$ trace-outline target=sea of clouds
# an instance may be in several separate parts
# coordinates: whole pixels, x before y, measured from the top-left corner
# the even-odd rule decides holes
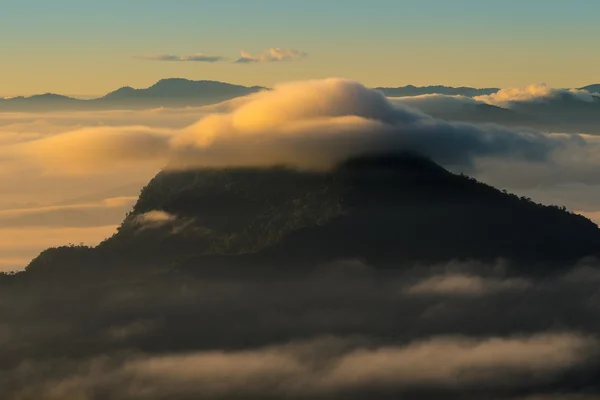
[[[547,203],[557,203],[596,219],[599,208],[595,200],[600,187],[599,137],[591,134],[569,134],[538,131],[526,128],[509,128],[498,125],[450,122],[427,115],[428,107],[450,110],[463,104],[501,104],[507,107],[516,102],[537,102],[567,94],[584,102],[590,101],[588,92],[533,86],[522,89],[506,89],[492,95],[475,98],[435,95],[391,99],[354,81],[333,78],[282,84],[270,90],[206,107],[171,109],[0,114],[0,195],[0,236],[6,239],[0,247],[0,269],[7,270],[22,267],[44,247],[69,242],[96,243],[113,231],[130,208],[143,185],[160,169],[284,164],[303,169],[327,169],[348,157],[361,154],[413,150],[421,153],[453,171],[467,173],[495,186],[508,189]],[[20,237],[30,237],[25,244]]]

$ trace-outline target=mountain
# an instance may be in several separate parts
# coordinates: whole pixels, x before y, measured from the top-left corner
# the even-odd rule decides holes
[[[156,84],[144,89],[134,89],[130,87],[124,87],[110,93],[99,99],[92,100],[92,102],[129,105],[153,107],[164,106],[194,106],[211,104],[254,93],[266,89],[258,86],[249,87],[207,80],[195,81],[177,78],[159,80]]]
[[[600,93],[600,84],[594,84],[586,86],[585,86],[579,89],[588,91],[591,93]]]
[[[514,110],[476,102],[470,102],[449,98],[443,99],[449,101],[440,103],[425,101],[418,101],[414,102],[409,99],[395,100],[401,104],[417,109],[435,118],[449,121],[453,121],[477,123],[493,123],[510,126],[531,125],[535,119],[531,116]]]
[[[161,80],[148,88],[138,89],[126,86],[109,93],[102,97],[93,99],[78,99],[50,93],[28,97],[0,98],[0,112],[29,111],[53,111],[119,109],[142,109],[146,108],[200,106],[216,103],[268,89],[260,86],[245,86],[207,80],[201,80],[197,81],[179,78],[170,78]],[[411,85],[400,87],[381,87],[375,88],[389,97],[409,97],[430,94],[457,95],[471,97],[491,94],[497,92],[499,88],[452,87],[443,85],[419,87]],[[513,118],[506,114],[499,118],[499,112],[489,111],[471,110],[455,117],[454,120],[477,121],[484,120],[489,114],[493,112],[492,120],[486,122],[504,123],[507,117],[510,125],[513,120],[528,125],[535,125],[536,121],[531,119],[525,121],[522,117]],[[593,92],[600,92],[600,85],[591,85],[581,88]]]
[[[600,121],[600,96],[593,96],[583,99],[566,92],[555,96],[536,100],[514,101],[502,107],[494,105],[473,101],[469,99],[439,96],[427,97],[405,97],[401,99],[394,99],[390,101],[410,106],[436,118],[451,121],[456,121],[476,123],[494,123],[507,126],[524,127],[550,132],[599,134]]]
[[[566,93],[560,96],[542,101],[536,102],[532,101],[528,102],[516,102],[511,106],[511,110],[522,115],[530,117],[526,125],[533,128],[553,132],[584,133],[595,134],[599,134],[600,118],[600,96],[593,96],[591,101],[584,101]]]
[[[0,99],[0,111],[26,111],[30,112],[41,111],[50,111],[118,109],[132,109],[166,107],[174,107],[197,106],[212,104],[264,90],[265,88],[257,86],[249,87],[208,80],[196,81],[177,78],[159,80],[156,84],[144,89],[136,89],[129,87],[123,87],[100,98],[83,100],[55,94],[46,94],[27,97],[19,97]]]
[[[415,96],[429,94],[460,95],[470,97],[493,94],[499,91],[499,88],[483,88],[461,87],[455,87],[436,85],[438,86],[430,86],[418,87],[411,85],[400,87],[378,87],[374,89],[382,92],[389,97],[398,97]]]
[[[4,99],[0,97],[0,112],[5,111],[32,111],[55,110],[71,110],[78,109],[83,104],[81,100],[69,97],[50,93],[25,97],[22,96]]]
[[[466,176],[452,174],[435,163],[414,155],[366,157],[349,160],[330,172],[303,172],[282,167],[262,169],[243,168],[209,169],[181,172],[161,172],[143,190],[136,205],[113,236],[94,249],[51,249],[43,253],[29,265],[25,274],[48,273],[65,268],[76,270],[82,266],[104,268],[110,265],[138,265],[150,270],[167,268],[201,271],[233,265],[251,271],[253,267],[306,268],[339,259],[360,259],[378,268],[392,269],[421,262],[428,263],[446,262],[456,259],[492,260],[506,258],[536,274],[549,274],[548,265],[556,266],[597,254],[600,249],[600,229],[588,219],[554,206],[543,206],[496,189]],[[546,269],[535,270],[542,263]]]

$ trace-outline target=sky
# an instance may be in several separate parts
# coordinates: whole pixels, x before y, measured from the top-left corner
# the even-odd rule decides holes
[[[600,2],[593,0],[510,0],[496,1],[464,0],[392,0],[298,1],[276,0],[143,0],[120,1],[62,0],[1,0],[0,30],[2,57],[0,68],[0,96],[28,95],[49,92],[77,95],[101,95],[122,86],[146,87],[163,78],[174,77],[217,80],[248,85],[272,85],[284,81],[335,76],[358,80],[369,86],[431,85],[436,84],[494,87],[520,86],[541,81],[555,87],[578,87],[599,82],[600,53],[595,50],[600,32]],[[243,50],[256,57],[270,48],[290,49],[304,55],[287,61],[235,63]],[[225,59],[218,62],[180,62],[155,60],[158,56],[169,55],[183,58],[199,53]]]

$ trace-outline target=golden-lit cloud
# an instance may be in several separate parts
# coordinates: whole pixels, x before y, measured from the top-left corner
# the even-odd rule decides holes
[[[116,367],[97,361],[92,363],[96,368],[80,368],[78,372],[66,379],[57,381],[50,380],[36,390],[42,390],[47,399],[70,398],[87,398],[85,393],[100,392],[110,397],[123,398],[141,398],[145,397],[170,398],[202,396],[218,399],[236,397],[263,397],[267,394],[278,397],[307,398],[322,396],[336,398],[362,391],[376,389],[385,392],[401,393],[420,388],[470,388],[485,387],[489,390],[503,388],[516,388],[524,384],[542,384],[573,367],[584,364],[588,356],[597,351],[597,342],[592,338],[569,333],[561,334],[541,334],[519,337],[494,337],[477,339],[465,337],[437,337],[415,341],[406,345],[368,346],[354,339],[331,338],[239,351],[204,351],[133,358]]]
[[[155,128],[140,127],[133,127],[107,128],[103,127],[87,128],[72,131],[29,142],[25,145],[13,149],[19,153],[39,160],[50,170],[56,169],[73,174],[86,174],[97,168],[106,166],[109,161],[115,164],[110,167],[117,167],[123,163],[164,162],[167,158],[167,144],[171,133]]]
[[[595,96],[591,93],[585,90],[577,89],[558,89],[549,87],[544,84],[534,84],[520,88],[509,88],[501,89],[496,93],[488,95],[478,96],[473,99],[495,105],[510,108],[513,103],[530,102],[544,102],[549,100],[558,99],[562,97],[566,97],[585,102],[591,102],[595,101]]]
[[[120,196],[122,197],[108,198],[93,202],[83,203],[50,205],[42,206],[33,206],[21,208],[4,209],[0,209],[0,220],[7,218],[36,214],[59,211],[70,210],[91,210],[99,208],[114,208],[131,207],[138,197],[128,196]]]
[[[84,173],[136,163],[162,168],[167,162],[172,169],[196,166],[257,166],[284,164],[304,168],[328,168],[349,157],[367,153],[414,151],[421,153],[444,165],[469,165],[477,158],[494,157],[540,162],[548,159],[556,152],[568,145],[577,150],[592,149],[593,140],[580,135],[549,135],[531,130],[506,128],[496,125],[455,123],[438,120],[404,105],[388,100],[380,93],[355,82],[342,79],[326,79],[278,85],[272,90],[257,93],[222,104],[197,109],[199,121],[181,129],[141,126],[87,127],[28,142],[7,151],[40,164],[51,170]]]
[[[561,141],[533,131],[508,129],[496,126],[450,123],[437,120],[412,109],[394,105],[378,92],[367,88],[358,83],[341,79],[328,79],[316,81],[299,82],[277,86],[274,90],[255,94],[236,104],[230,112],[208,116],[183,131],[172,140],[173,146],[195,154],[195,161],[202,165],[251,165],[282,164],[319,168],[328,167],[348,157],[364,153],[389,152],[408,150],[420,152],[439,162],[455,163],[468,162],[472,157],[499,154],[511,157],[544,158],[548,151],[559,145]]]
[[[297,50],[286,48],[269,48],[261,53],[254,55],[245,51],[241,51],[240,57],[235,63],[258,63],[271,62],[290,61],[299,60],[306,57],[306,53]]]
[[[507,279],[487,278],[462,274],[444,274],[430,277],[407,288],[406,293],[413,295],[481,295],[510,290],[521,290],[529,287],[529,283],[521,279]]]
[[[173,215],[161,210],[153,210],[136,216],[136,222],[141,225],[161,225],[168,222],[171,222],[177,219],[177,216]]]

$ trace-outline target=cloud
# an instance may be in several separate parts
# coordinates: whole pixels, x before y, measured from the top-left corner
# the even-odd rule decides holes
[[[472,105],[487,104],[484,102],[470,97],[458,95],[428,94],[424,95],[389,98],[390,102],[415,108],[425,113],[436,112],[443,110],[449,113],[462,110],[465,106]]]
[[[6,304],[0,326],[0,391],[7,400],[112,399],[176,398],[345,399],[385,398],[520,399],[526,394],[539,396],[560,392],[584,392],[597,395],[599,344],[598,262],[590,261],[569,268],[568,274],[530,280],[526,291],[502,286],[523,277],[504,275],[503,264],[454,263],[393,271],[380,271],[356,260],[338,260],[323,271],[306,268],[288,276],[253,270],[214,278],[207,272],[212,266],[209,258],[196,268],[155,275],[148,264],[123,278],[129,268],[101,268],[106,273],[78,279],[73,269],[64,274],[28,274],[28,290],[21,290],[20,279],[1,288]],[[437,277],[458,276],[480,284],[475,297],[464,283],[440,295],[418,295],[406,292],[407,283],[433,282]]]
[[[600,142],[596,136],[554,134],[482,124],[449,123],[431,117],[420,111],[430,107],[453,109],[479,101],[451,96],[422,96],[415,99],[387,99],[379,93],[356,82],[340,79],[326,79],[278,85],[272,90],[211,106],[180,109],[130,110],[65,113],[1,113],[0,118],[0,181],[0,207],[15,209],[14,203],[38,202],[43,208],[64,199],[136,182],[140,187],[168,163],[173,168],[205,166],[261,166],[284,164],[299,168],[326,169],[350,156],[378,152],[418,151],[455,172],[465,172],[497,187],[510,189],[544,202],[559,204],[585,212],[596,211],[597,192],[581,189],[600,183]],[[75,212],[91,213],[92,209],[43,211],[45,220],[27,222],[57,226],[59,213],[71,216],[62,220],[71,224],[76,219]],[[581,204],[581,197],[570,195],[572,189],[564,185],[579,183],[578,193],[588,193],[586,204]],[[110,221],[116,223],[117,209],[112,208]],[[80,221],[90,221],[89,216]],[[23,256],[5,255],[10,258]]]
[[[486,157],[477,159],[474,164],[473,173],[483,180],[493,185],[503,187],[524,188],[528,187],[532,188],[569,183],[581,183],[592,185],[600,183],[600,176],[597,172],[600,165],[600,137],[593,135],[577,135],[547,134],[547,138],[561,140],[564,145],[553,150],[545,162],[537,162],[523,158],[514,160],[508,166],[502,157]]]
[[[286,164],[302,167],[327,168],[346,158],[365,153],[387,153],[408,150],[420,152],[443,164],[468,164],[476,157],[495,155],[517,159],[544,160],[553,149],[563,146],[566,138],[555,138],[530,130],[516,130],[493,125],[478,125],[440,121],[409,108],[392,104],[379,92],[366,88],[358,83],[341,79],[328,79],[278,85],[274,90],[251,95],[229,113],[208,116],[175,137],[171,144],[196,154],[196,161],[206,165],[245,165]]]
[[[213,63],[227,60],[225,58],[220,56],[208,55],[199,53],[197,54],[189,55],[185,56],[173,55],[162,54],[152,55],[147,55],[137,56],[136,58],[140,59],[149,60],[159,61],[178,62],[204,62]]]
[[[153,226],[158,225],[162,225],[166,223],[175,221],[178,217],[161,210],[153,210],[136,216],[134,221],[138,224],[146,226],[148,225]]]
[[[261,53],[253,55],[245,51],[241,51],[241,56],[234,62],[239,64],[254,63],[262,63],[286,61],[293,61],[300,60],[308,56],[307,54],[293,49],[283,48],[269,48]],[[155,54],[136,56],[139,59],[146,60],[172,62],[202,62],[213,63],[227,61],[226,57],[197,53],[199,54],[185,55]]]
[[[106,127],[84,128],[55,135],[35,141],[31,141],[21,146],[15,146],[15,151],[29,157],[40,160],[47,168],[75,174],[87,174],[100,167],[105,167],[109,162],[120,164],[150,162],[154,164],[166,160],[170,132],[156,128],[141,127],[122,127],[116,128]]]
[[[123,197],[109,198],[87,202],[67,204],[37,205],[17,208],[8,208],[0,210],[0,224],[2,228],[49,227],[81,227],[104,226],[110,224],[117,224],[121,222],[127,211],[131,209],[137,198],[133,196],[121,196]]]
[[[357,387],[372,385],[392,385],[405,386],[434,384],[449,385],[473,384],[478,385],[517,385],[521,383],[516,376],[534,374],[543,379],[545,375],[555,373],[568,368],[586,359],[586,351],[596,351],[596,342],[592,339],[569,334],[543,334],[522,338],[492,338],[475,340],[467,338],[435,338],[414,343],[401,347],[387,347],[354,351],[343,358],[326,380],[330,384]],[[437,356],[444,359],[444,362],[436,362]]]
[[[407,288],[407,293],[417,295],[483,295],[500,291],[509,290],[520,290],[528,288],[530,285],[527,281],[520,279],[509,279],[503,280],[492,278],[485,278],[478,276],[472,276],[460,274],[444,274],[430,277]]]
[[[594,102],[596,98],[593,94],[585,90],[577,89],[561,89],[551,88],[544,84],[533,84],[523,88],[508,88],[502,89],[495,93],[489,95],[477,96],[473,99],[490,104],[508,108],[520,103],[543,103],[552,100],[559,100],[565,98],[585,102]]]
[[[443,164],[470,164],[475,157],[492,156],[532,160],[544,160],[552,150],[564,146],[568,139],[564,137],[552,137],[530,130],[516,130],[493,125],[478,125],[440,121],[409,108],[392,104],[381,94],[358,83],[341,79],[327,79],[279,85],[273,90],[254,94],[230,104],[228,111],[207,115],[198,122],[180,130],[141,126],[105,127],[87,127],[26,142],[7,148],[5,154],[10,157],[17,155],[36,161],[54,171],[68,171],[72,173],[89,173],[101,168],[113,168],[132,163],[145,163],[159,168],[168,161],[172,167],[199,166],[251,166],[285,164],[303,168],[328,168],[349,157],[367,153],[396,152],[409,150],[420,152]]]
[[[0,219],[14,217],[29,215],[33,214],[37,215],[42,213],[69,210],[81,210],[103,208],[114,208],[131,207],[138,197],[128,196],[117,197],[102,199],[96,202],[68,204],[61,204],[41,206],[31,206],[22,208],[0,209]]]
[[[196,121],[204,115],[214,113],[216,108],[209,106],[201,107],[167,108],[159,108],[136,110],[105,110],[83,111],[60,111],[36,113],[21,112],[15,113],[0,113],[0,143],[9,143],[11,139],[17,139],[23,136],[42,137],[86,127],[133,126],[146,126],[168,128],[182,128]]]
[[[293,49],[281,48],[271,48],[266,50],[259,54],[254,55],[242,50],[239,60],[235,61],[237,63],[262,63],[269,62],[292,61],[299,60],[307,57],[307,54]]]
[[[86,127],[6,147],[0,155],[35,162],[52,171],[88,174],[100,170],[121,168],[125,165],[141,164],[158,169],[169,163],[170,168],[183,168],[203,166],[259,166],[283,164],[301,168],[329,168],[347,158],[368,153],[418,152],[447,167],[480,167],[489,159],[518,161],[533,168],[563,169],[563,174],[596,176],[594,154],[599,152],[598,141],[593,136],[548,134],[528,129],[506,128],[498,125],[449,122],[436,119],[405,105],[386,99],[380,92],[369,89],[356,82],[336,78],[321,80],[289,83],[224,104],[197,109],[199,121],[181,129],[150,126],[116,126]]]
[[[560,334],[539,334],[527,337],[490,338],[440,337],[416,341],[402,346],[365,346],[363,342],[345,338],[327,338],[240,351],[204,351],[181,354],[167,354],[156,356],[139,356],[125,361],[117,367],[97,359],[62,380],[51,380],[41,386],[29,385],[17,394],[25,399],[34,398],[52,399],[67,398],[95,399],[94,392],[115,399],[208,397],[217,399],[234,397],[249,398],[353,398],[369,394],[374,395],[425,392],[447,388],[503,390],[550,381],[555,376],[585,362],[587,357],[597,351],[597,342],[591,338],[570,333]]]
[[[207,112],[198,107],[177,109],[126,110],[31,113],[0,113],[0,224],[0,237],[6,246],[0,245],[0,270],[22,269],[45,248],[70,243],[96,244],[113,233],[137,198],[140,190],[164,165],[159,158],[131,158],[132,151],[139,147],[138,136],[146,132],[150,135],[163,136],[197,121]],[[102,140],[114,141],[113,145],[121,148],[133,139],[137,140],[134,149],[129,149],[125,158],[112,158],[106,155],[114,151]],[[87,148],[92,163],[81,162],[77,153]],[[76,144],[69,148],[68,143],[74,136]],[[103,158],[94,160],[94,154],[100,155],[104,152]]]

